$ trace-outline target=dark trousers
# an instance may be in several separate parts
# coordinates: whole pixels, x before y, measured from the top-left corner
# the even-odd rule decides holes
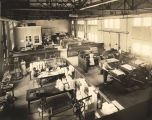
[[[105,70],[103,70],[103,75],[104,83],[108,81],[107,80],[108,72]]]

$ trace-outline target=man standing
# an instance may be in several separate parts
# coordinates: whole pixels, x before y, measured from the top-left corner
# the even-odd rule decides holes
[[[108,69],[109,70],[113,68],[111,67],[110,66],[107,61],[108,60],[105,60],[102,67],[103,73],[104,84],[108,84],[107,83]]]

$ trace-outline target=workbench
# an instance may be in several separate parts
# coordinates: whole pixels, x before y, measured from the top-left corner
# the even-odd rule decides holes
[[[61,44],[63,48],[68,48],[72,45],[77,45],[81,43],[82,42],[77,40],[71,39],[63,39]]]
[[[43,97],[47,97],[45,98],[52,96],[53,96],[64,93],[68,92],[72,92],[74,90],[68,90],[60,91],[59,89],[55,88],[55,84],[51,84],[51,85],[39,88],[31,89],[27,90],[26,96],[26,100],[28,103],[28,110],[30,113],[30,104],[33,100],[34,101],[41,99],[41,97],[40,96],[36,96],[38,95],[36,94],[43,93]]]
[[[41,59],[45,59],[57,57],[60,57],[60,51],[56,48],[51,48],[53,49],[48,49],[44,50],[46,49],[40,50],[39,50],[23,51],[25,52],[21,51],[23,52],[19,51],[21,52],[15,52],[13,51],[11,56],[10,56],[12,59],[13,60],[9,62],[13,65],[14,63],[14,61],[12,61],[16,58],[19,58],[19,62],[20,62],[22,58],[25,62],[26,61],[28,67],[30,62],[31,64],[31,62],[36,60],[37,56],[38,57]]]
[[[4,107],[2,110],[1,108],[0,111],[0,112],[4,110],[5,109],[7,102],[7,100],[5,96],[1,96],[0,99],[0,108],[2,107]]]
[[[12,84],[8,84],[6,85],[1,85],[1,87],[2,91],[7,92],[11,91],[12,93],[13,98],[14,96],[14,85]]]
[[[37,78],[39,79],[37,81],[40,86],[41,84],[41,87],[46,84],[54,81],[54,80],[61,79],[65,76],[65,75],[64,71],[63,73],[58,73],[58,71],[47,72],[45,71],[46,72],[41,72],[39,76]]]
[[[64,92],[66,93],[59,94],[55,96],[51,96],[46,98],[47,105],[43,108],[47,111],[50,109],[52,109],[52,116],[53,116],[60,113],[68,110],[71,109],[73,113],[72,107],[73,109],[73,106],[71,96],[68,92]],[[38,102],[39,104],[39,101]]]
[[[97,48],[97,51],[99,54],[103,52],[104,46],[104,44],[102,43],[86,42],[82,42],[81,44],[77,44],[69,45],[68,49],[67,50],[67,56],[70,57],[74,56],[78,56],[79,52],[85,50],[91,50],[93,48]]]
[[[11,91],[12,93],[13,98],[14,96],[14,85],[12,81],[12,75],[10,74],[5,73],[3,76],[3,78],[1,82],[0,81],[0,86],[2,90],[2,91],[7,92]]]

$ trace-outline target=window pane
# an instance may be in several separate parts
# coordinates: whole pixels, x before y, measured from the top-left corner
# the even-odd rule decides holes
[[[84,21],[78,21],[78,25],[79,24],[83,25],[84,23]]]
[[[152,25],[152,21],[151,17],[147,17],[143,18],[143,25],[146,26],[151,26]]]
[[[141,18],[134,18],[134,26],[141,26]]]
[[[83,39],[84,37],[84,32],[80,31],[78,31],[78,37]]]
[[[94,20],[94,24],[97,25],[97,20]]]
[[[106,20],[105,18],[104,23],[104,28],[108,28],[109,26],[109,24],[107,23],[109,23],[107,18]]]
[[[88,23],[88,25],[97,25],[97,20],[90,20],[86,23]]]
[[[113,19],[109,19],[109,28],[113,28],[114,24],[113,26]]]
[[[114,19],[114,28],[119,29],[120,27],[120,19]]]
[[[74,24],[74,21],[72,21],[72,24]]]
[[[72,34],[74,37],[74,31],[72,29]]]
[[[88,38],[89,42],[91,39],[91,35],[92,34],[88,33]]]

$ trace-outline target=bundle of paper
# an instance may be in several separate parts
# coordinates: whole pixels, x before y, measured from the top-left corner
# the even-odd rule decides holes
[[[101,112],[105,115],[107,115],[117,112],[118,110],[113,104],[109,104],[106,102],[104,103],[103,104]]]
[[[61,91],[65,90],[64,89],[64,85],[60,79],[59,78],[56,82],[56,86],[55,87]]]
[[[125,74],[123,71],[116,69],[112,70],[111,71],[111,72],[118,76],[122,75],[126,75]]]
[[[128,64],[125,64],[120,66],[130,71],[135,70],[133,69],[137,69],[136,68]]]

